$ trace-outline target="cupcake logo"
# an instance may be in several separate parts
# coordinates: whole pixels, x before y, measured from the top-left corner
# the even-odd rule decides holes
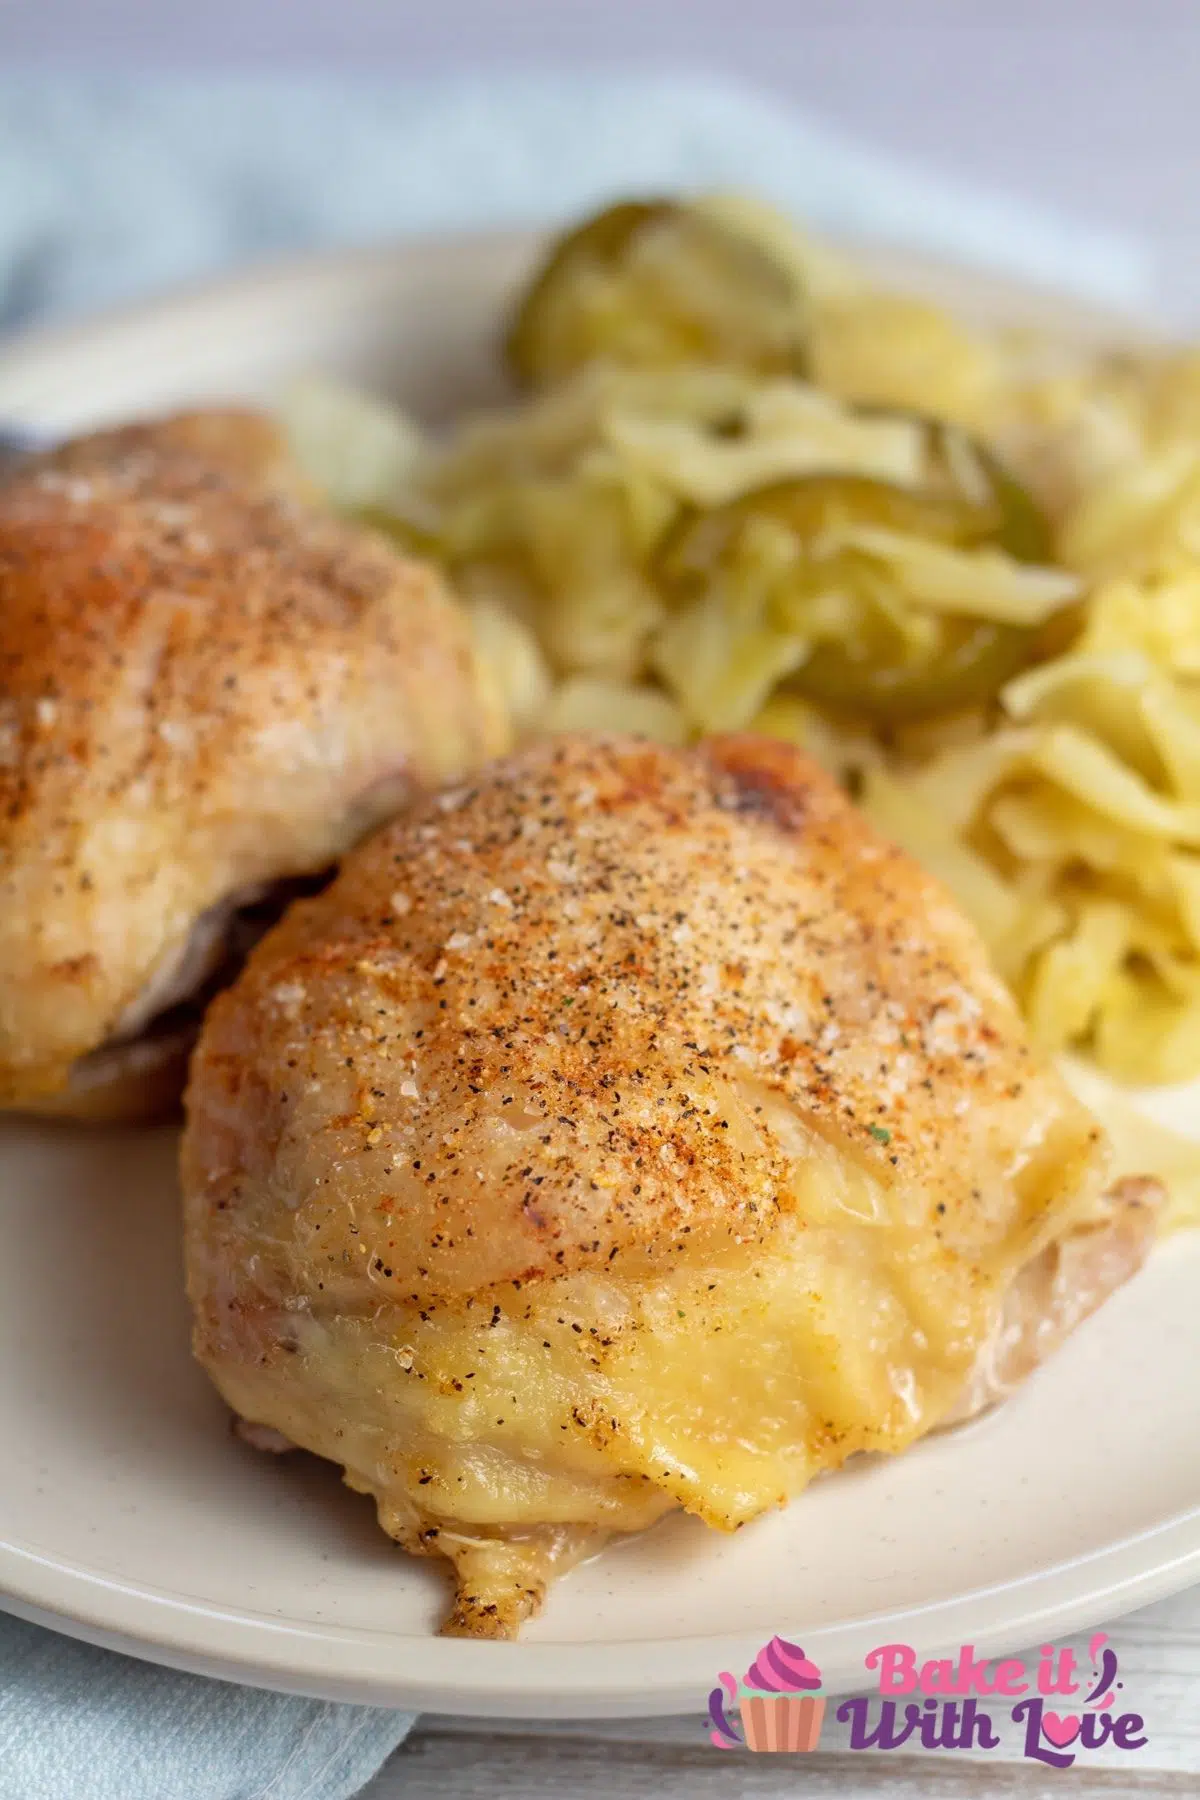
[[[744,1745],[752,1751],[812,1752],[818,1748],[826,1705],[820,1670],[800,1647],[776,1636],[760,1651],[740,1683],[730,1672],[720,1672],[719,1683],[709,1696],[710,1739],[716,1748],[731,1749]],[[735,1708],[740,1721],[740,1733],[730,1714]]]
[[[850,1751],[894,1751],[918,1744],[926,1751],[993,1751],[1003,1746],[1005,1725],[1020,1733],[1021,1755],[1053,1769],[1070,1769],[1080,1754],[1105,1748],[1136,1752],[1149,1742],[1142,1715],[1125,1707],[1117,1653],[1102,1630],[1088,1642],[1091,1677],[1073,1645],[1042,1644],[1035,1658],[979,1656],[973,1644],[962,1645],[956,1655],[921,1660],[913,1647],[898,1642],[877,1646],[864,1657],[865,1691],[840,1701],[834,1715]],[[759,1652],[741,1680],[724,1671],[708,1699],[709,1739],[716,1748],[772,1752],[813,1752],[819,1747],[826,1708],[822,1672],[800,1646],[776,1636]]]

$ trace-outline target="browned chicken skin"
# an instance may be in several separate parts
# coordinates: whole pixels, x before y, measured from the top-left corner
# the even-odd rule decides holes
[[[374,1496],[384,1528],[414,1552],[448,1556],[459,1580],[451,1631],[506,1636],[538,1606],[548,1578],[611,1533],[637,1530],[678,1505],[731,1530],[861,1450],[889,1451],[1001,1394],[1142,1261],[1160,1196],[1152,1181],[1107,1188],[1104,1135],[1051,1068],[1037,1059],[973,932],[938,885],[872,832],[825,773],[787,745],[733,736],[685,752],[624,740],[557,739],[487,768],[471,785],[422,803],[356,850],[326,893],[296,905],[210,1012],[193,1066],[183,1156],[188,1274],[198,1355],[241,1417],[343,1464],[349,1484]]]
[[[432,571],[401,559],[384,540],[321,512],[288,461],[280,435],[263,416],[235,411],[202,413],[95,434],[25,463],[0,492],[0,1105],[102,1117],[156,1110],[178,1094],[191,1027],[171,1017],[151,1041],[146,1028],[213,977],[239,907],[262,899],[281,878],[319,872],[415,789],[456,777],[502,746],[504,727],[478,676],[464,623]]]

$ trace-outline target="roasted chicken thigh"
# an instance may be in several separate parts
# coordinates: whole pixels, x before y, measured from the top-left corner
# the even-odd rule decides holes
[[[235,940],[257,927],[280,882],[316,875],[417,788],[456,777],[502,746],[504,725],[479,679],[464,622],[432,571],[402,559],[383,539],[322,512],[291,466],[276,428],[253,412],[202,412],[88,436],[23,464],[0,489],[0,1107],[108,1117],[152,1113],[180,1093],[183,1057],[196,1023],[177,1009],[212,982]]]
[[[447,1557],[457,1576],[450,1631],[504,1637],[538,1608],[549,1578],[611,1534],[636,1531],[678,1506],[727,1531],[784,1502],[859,1451],[889,1452],[1003,1394],[1141,1262],[1152,1236],[1159,1190],[1151,1180],[1110,1185],[1104,1132],[1030,1048],[1015,1008],[948,894],[872,830],[820,768],[779,742],[729,736],[683,751],[622,739],[557,738],[528,749],[408,811],[352,853],[327,891],[296,903],[209,1012],[192,1070],[182,1164],[195,1352],[252,1435],[302,1446],[342,1464],[349,1485],[374,1497],[383,1528],[412,1552]]]

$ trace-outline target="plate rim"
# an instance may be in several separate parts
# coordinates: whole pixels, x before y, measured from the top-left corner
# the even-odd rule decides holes
[[[28,1621],[137,1659],[235,1683],[329,1700],[480,1718],[617,1718],[699,1714],[720,1669],[748,1667],[761,1647],[761,1634],[607,1640],[599,1644],[484,1642],[272,1621],[266,1616],[189,1602],[0,1544],[3,1607]],[[953,1652],[965,1642],[990,1659],[1022,1649],[1043,1636],[1062,1637],[1112,1620],[1200,1581],[1200,1506],[1082,1556],[998,1584],[960,1591],[950,1599],[895,1609],[828,1626],[790,1626],[822,1669],[830,1696],[862,1691],[867,1650],[897,1639],[887,1627],[922,1625],[921,1657]],[[673,1672],[649,1693],[619,1671],[624,1661],[668,1651]],[[10,1581],[20,1564],[47,1572],[38,1597]],[[253,1640],[253,1649],[232,1650],[219,1636],[223,1623]],[[983,1600],[994,1610],[983,1630],[972,1624],[971,1615]],[[420,1674],[398,1671],[394,1662],[405,1655],[423,1666]],[[1152,1565],[1146,1567],[1142,1554],[1151,1543],[1162,1546]],[[95,1609],[100,1595],[110,1598],[103,1617]],[[1108,1569],[1107,1583],[1098,1587],[1096,1576]]]
[[[299,1623],[197,1603],[0,1541],[0,1605],[23,1619],[146,1661],[239,1683],[321,1698],[496,1718],[590,1718],[699,1713],[719,1669],[747,1667],[760,1641],[742,1634],[575,1643],[484,1643]],[[1081,1556],[945,1599],[803,1630],[806,1645],[823,1667],[831,1694],[862,1689],[863,1656],[889,1624],[928,1630],[928,1656],[967,1640],[992,1656],[1019,1649],[1051,1629],[1060,1633],[1087,1627],[1200,1581],[1200,1505]],[[171,326],[187,331],[209,312],[320,284],[381,282],[426,258],[447,268],[491,255],[535,254],[544,232],[506,230],[414,236],[388,243],[292,255],[192,281],[129,304],[21,332],[0,343],[0,387],[33,383],[36,410],[37,370],[88,346]],[[889,246],[854,244],[875,272],[898,283],[924,269],[929,293],[955,284],[960,294],[990,295],[985,310],[1001,316],[1008,306],[1053,308],[1094,341],[1155,341],[1154,325],[999,273],[957,268]],[[650,1692],[624,1672],[629,1661],[650,1662],[661,1649],[659,1677]],[[970,1614],[986,1601],[987,1625],[973,1628]]]
[[[547,227],[515,226],[465,231],[430,231],[328,249],[312,249],[263,256],[218,272],[193,276],[134,299],[117,301],[0,336],[0,384],[21,374],[29,364],[66,354],[98,338],[147,330],[213,307],[240,303],[315,281],[345,282],[429,259],[447,264],[458,261],[469,264],[484,255],[525,253],[532,258],[554,235]],[[1151,317],[1067,294],[1001,270],[961,264],[910,250],[901,244],[822,232],[822,240],[860,262],[872,277],[933,296],[953,286],[969,312],[978,307],[995,318],[1009,307],[1049,318],[1070,316],[1072,331],[1095,341],[1166,343],[1170,336]]]

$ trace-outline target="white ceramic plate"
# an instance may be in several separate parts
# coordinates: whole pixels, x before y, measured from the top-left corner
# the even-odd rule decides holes
[[[726,1540],[681,1517],[573,1572],[516,1645],[442,1641],[432,1635],[447,1592],[435,1567],[410,1561],[377,1531],[370,1506],[314,1460],[263,1458],[231,1439],[224,1411],[188,1357],[170,1133],[82,1135],[9,1124],[0,1133],[0,1585],[13,1611],[137,1655],[229,1678],[332,1697],[499,1716],[608,1715],[700,1710],[719,1668],[742,1669],[775,1631],[801,1640],[835,1690],[863,1684],[863,1656],[874,1644],[904,1639],[929,1656],[967,1640],[996,1653],[1088,1625],[1200,1579],[1200,1454],[1195,1385],[1200,1363],[1200,1234],[1173,1242],[1002,1411],[964,1432],[930,1440],[896,1462],[864,1460],[814,1488],[794,1507]],[[228,283],[16,346],[0,357],[0,418],[56,431],[199,397],[268,395],[284,375],[316,367],[357,376],[438,414],[498,390],[493,344],[499,306],[528,261],[529,242],[506,237],[326,259]],[[1023,318],[1052,317],[1092,336],[1112,323],[980,280],[902,266],[898,272],[960,303]],[[1160,1101],[1159,1115],[1198,1128],[1196,1092]]]

